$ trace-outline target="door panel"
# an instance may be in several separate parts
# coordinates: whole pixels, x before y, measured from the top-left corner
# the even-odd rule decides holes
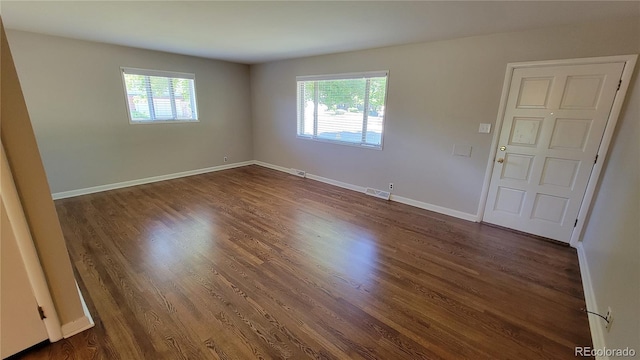
[[[580,166],[580,162],[576,160],[547,157],[545,161],[540,182],[540,185],[555,186],[570,190],[574,188],[575,180]]]
[[[528,181],[533,160],[533,156],[524,154],[517,154],[513,153],[505,155],[505,161],[503,165],[502,175],[501,178],[504,179],[512,179],[518,181]]]
[[[614,63],[579,65],[547,66],[515,69],[512,77],[493,171],[483,221],[566,242],[569,241],[613,102],[624,66],[622,62]]]
[[[513,129],[510,137],[509,138],[509,144],[512,145],[533,147],[537,146],[542,122],[545,119],[541,117],[538,118],[532,117],[527,118],[523,117],[516,117],[514,120]]]

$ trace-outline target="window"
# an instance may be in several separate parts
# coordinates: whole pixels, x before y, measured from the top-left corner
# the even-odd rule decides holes
[[[303,138],[376,148],[381,149],[382,143],[385,107],[388,72],[369,72],[363,73],[330,75],[318,76],[297,76],[297,112],[298,124],[297,135]]]
[[[127,68],[122,68],[123,78],[126,94],[126,100],[130,123],[145,123],[187,121],[198,121],[195,88],[195,74],[190,74],[150,70]]]

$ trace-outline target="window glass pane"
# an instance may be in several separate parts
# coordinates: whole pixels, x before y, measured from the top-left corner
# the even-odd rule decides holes
[[[177,74],[173,77],[168,74],[168,76],[161,76],[165,72],[139,69],[123,69],[128,108],[131,121],[178,120],[197,120],[197,111],[195,101],[195,89],[193,75],[187,74]]]
[[[172,111],[169,95],[169,87],[168,78],[164,77],[150,76],[150,82],[151,90],[153,97],[153,101],[155,112],[155,119],[164,119],[166,120],[174,118]]]
[[[193,110],[192,112],[193,107],[191,95],[191,88],[193,81],[189,79],[174,78],[173,81],[174,99],[175,97],[176,109],[178,118],[191,119],[195,118],[195,114]]]
[[[361,143],[362,137],[364,100],[366,83],[366,79],[349,79],[347,80],[337,80],[319,81],[318,87],[319,91],[318,120],[317,138],[342,141]]]
[[[370,78],[369,103],[369,109],[367,125],[366,141],[368,144],[381,145],[382,141],[383,122],[385,103],[387,78]]]
[[[369,145],[380,148],[382,144],[387,78],[376,74],[375,77],[358,76],[358,74],[347,74],[343,79],[338,75],[333,79],[313,79],[306,81],[298,80],[298,135],[303,137],[362,145]]]
[[[315,96],[315,82],[303,82],[300,86],[299,90],[303,93],[299,95],[299,99],[302,100],[302,104],[303,108],[300,113],[302,126],[300,135],[312,136],[314,131],[314,114],[315,106],[314,102]]]
[[[147,93],[145,83],[145,75],[124,74],[127,93],[127,97],[131,119],[134,120],[151,120]]]

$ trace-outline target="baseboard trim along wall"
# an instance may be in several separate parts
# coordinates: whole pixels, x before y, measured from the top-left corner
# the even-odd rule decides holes
[[[80,189],[55,193],[52,194],[53,200],[61,199],[100,192],[105,191],[123,188],[156,182],[201,174],[251,165],[255,162],[251,161],[245,161],[236,163],[211,167],[193,170],[170,174],[151,177],[115,183]]]
[[[256,165],[291,174],[291,169],[261,161],[253,160],[218,166],[170,174],[157,176],[134,180],[62,192],[51,194],[54,200],[62,199],[116,189],[190,176],[240,167],[251,165]],[[390,200],[427,210],[473,222],[477,222],[477,215],[467,213],[396,195],[391,195]],[[347,183],[313,174],[306,173],[305,177],[313,180],[318,181],[350,190],[364,193],[367,187]]]
[[[477,222],[477,214],[472,214],[459,211],[404,197],[395,195],[391,195],[390,200],[402,203],[408,205],[431,211],[454,217],[473,222]],[[367,187],[347,183],[307,173],[306,178],[318,181],[332,185],[351,190],[364,193]],[[290,173],[290,169],[280,166],[259,161],[254,161],[254,164],[287,173]]]
[[[390,200],[402,203],[408,205],[431,211],[454,217],[465,220],[473,222],[477,222],[477,215],[463,212],[456,210],[431,204],[400,196],[395,195],[391,195]]]
[[[327,178],[312,174],[306,173],[306,177],[310,179],[328,184],[342,188],[354,191],[363,193],[366,191],[366,187],[359,186],[339,181]]]
[[[280,166],[264,162],[255,160],[253,162],[254,165],[257,165],[275,170],[283,172],[288,173],[291,171],[289,170],[291,169]]]
[[[598,312],[598,309],[592,282],[587,261],[586,254],[582,242],[579,242],[576,247],[578,255],[579,264],[587,311]],[[599,317],[590,315],[588,316],[591,335],[592,335],[593,349],[604,349],[606,344],[604,338],[603,322]],[[597,360],[609,360],[609,357],[605,356],[598,356]]]
[[[83,309],[84,315],[77,319],[68,323],[63,324],[61,327],[62,334],[65,339],[91,328],[94,326],[94,322],[86,304],[83,296],[76,282],[76,286],[81,302]]]

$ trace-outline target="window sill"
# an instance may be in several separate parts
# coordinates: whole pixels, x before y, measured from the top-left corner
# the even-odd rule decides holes
[[[382,145],[373,145],[358,143],[353,143],[349,142],[332,140],[328,139],[316,138],[309,136],[297,135],[296,137],[299,139],[308,140],[318,142],[334,144],[360,148],[381,151],[382,149]]]
[[[136,125],[143,124],[141,125],[158,124],[168,124],[189,123],[194,123],[201,122],[197,119],[188,119],[184,120],[143,120],[139,121],[135,120],[130,120],[129,123],[132,124]]]

